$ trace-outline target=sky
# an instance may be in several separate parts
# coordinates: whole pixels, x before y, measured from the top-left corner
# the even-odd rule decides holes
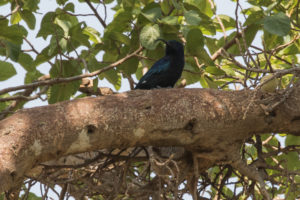
[[[24,81],[25,74],[25,70],[18,64],[14,64],[14,65],[18,74],[11,78],[6,81],[0,82],[0,89],[19,85],[23,85]],[[37,15],[37,19],[36,26],[35,30],[30,32],[28,36],[28,40],[32,42],[35,48],[40,52],[43,48],[47,46],[49,39],[45,41],[41,38],[36,38],[37,32],[38,32],[41,21],[43,15]],[[228,15],[235,18],[235,3],[229,0],[214,0],[217,7],[217,14],[223,14]],[[79,17],[79,21],[86,21],[87,25],[95,28],[101,33],[103,33],[103,27],[95,17],[92,16],[88,17]],[[40,8],[39,13],[44,13],[55,10],[57,7],[56,0],[49,0],[47,1],[42,1],[39,5]],[[81,2],[80,6],[75,6],[75,14],[90,14],[92,13],[89,7],[85,4]],[[26,108],[39,106],[48,104],[47,102],[43,102],[38,100],[25,104]],[[48,74],[51,66],[47,63],[39,65],[38,68],[42,73]],[[108,4],[108,13],[107,24],[113,19],[114,12],[109,9],[115,4]],[[9,6],[1,6],[0,11],[1,15],[5,15],[11,12]],[[129,86],[127,80],[122,80],[122,86],[119,92],[121,92],[129,90]],[[99,81],[99,86],[106,87],[114,88],[111,84],[104,80],[105,81]],[[254,41],[256,45],[260,46],[260,36],[258,35]],[[40,189],[38,185],[34,187],[35,194],[40,194]],[[249,5],[244,1],[240,1],[242,7],[246,9]],[[103,8],[100,6],[98,9],[99,14],[103,17]],[[22,49],[30,49],[30,47],[24,42]],[[199,83],[188,87],[201,87]],[[54,193],[49,193],[51,197],[53,194],[54,200],[56,196]],[[78,4],[76,0],[71,0],[74,4]],[[191,197],[187,195],[184,199],[191,199]],[[243,23],[244,19],[241,15],[240,19]],[[25,23],[21,21],[21,24],[27,27]],[[4,60],[6,59],[0,56],[0,60]],[[222,35],[220,32],[220,38]]]

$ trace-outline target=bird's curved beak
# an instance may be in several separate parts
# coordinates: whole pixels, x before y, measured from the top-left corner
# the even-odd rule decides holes
[[[160,39],[156,39],[154,42],[162,41],[163,42],[166,44],[167,44],[167,41],[163,39],[159,38]]]

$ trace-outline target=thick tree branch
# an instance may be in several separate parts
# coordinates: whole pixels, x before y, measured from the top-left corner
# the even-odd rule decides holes
[[[9,190],[18,182],[33,168],[40,163],[67,155],[107,148],[122,148],[140,146],[182,146],[197,154],[197,158],[209,159],[213,162],[230,161],[230,154],[238,148],[244,140],[254,134],[259,134],[269,132],[282,132],[300,135],[300,88],[296,87],[292,92],[287,100],[274,109],[271,115],[266,115],[260,105],[271,103],[281,98],[274,95],[272,100],[265,101],[264,94],[257,93],[244,121],[243,115],[253,95],[253,91],[236,91],[232,92],[204,89],[165,89],[145,91],[137,90],[125,93],[92,98],[85,98],[72,101],[67,101],[47,106],[21,110],[0,122],[0,191]]]

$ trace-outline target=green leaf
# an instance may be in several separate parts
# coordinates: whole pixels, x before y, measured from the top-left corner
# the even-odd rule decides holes
[[[172,3],[176,10],[182,10],[183,8],[182,3],[181,2],[176,0],[172,0]]]
[[[63,10],[73,12],[74,14],[75,8],[75,7],[73,3],[70,3],[66,4],[64,8],[63,9]]]
[[[0,6],[1,6],[5,5],[9,3],[9,0],[3,0],[1,1],[0,2]],[[1,197],[5,195],[4,194],[3,192],[1,195],[0,193],[0,200],[2,200]]]
[[[1,29],[0,34],[0,39],[8,40],[9,41],[15,44],[19,44],[18,45],[22,44],[23,40],[23,36],[25,36],[27,35],[27,31],[26,30],[23,26],[19,25],[16,25],[8,26],[8,21],[6,20],[0,20],[0,25]]]
[[[1,61],[0,62],[0,81],[2,81],[6,80],[10,78],[16,74],[16,71],[12,64],[7,62]]]
[[[300,136],[287,135],[286,137],[285,144],[286,146],[293,145],[300,145]]]
[[[201,76],[199,75],[201,74],[194,74],[190,72],[186,71],[183,71],[182,74],[181,79],[185,79],[186,80],[186,84],[189,85],[194,83],[199,82]]]
[[[37,37],[43,37],[45,39],[50,35],[57,35],[64,36],[64,30],[58,25],[54,23],[55,17],[56,19],[56,14],[53,12],[48,12],[43,18],[41,22],[41,27],[37,35]]]
[[[297,152],[289,152],[286,156],[287,166],[288,170],[299,170],[300,168],[300,163],[299,156]]]
[[[69,0],[56,0],[57,4],[62,5],[63,5]]]
[[[98,89],[98,84],[99,80],[97,76],[96,78],[93,79],[93,90],[95,93]]]
[[[191,72],[200,72],[198,71],[200,70],[196,71],[192,65],[193,64],[191,64],[187,62],[185,62],[184,70],[185,69],[189,71],[183,71],[181,78],[183,78],[187,81],[186,82],[187,85],[192,84],[198,82],[199,82],[200,78],[201,78],[201,74],[193,73]]]
[[[148,9],[143,11],[142,14],[145,17],[150,21],[152,22],[156,22],[156,20],[160,18],[162,15],[161,8],[159,7],[153,7],[155,8]]]
[[[223,65],[222,68],[222,70],[226,72],[227,75],[235,77],[236,75],[236,71],[234,70],[234,66],[230,65]]]
[[[104,31],[106,33],[117,31],[115,32],[122,32],[126,29],[128,28],[129,24],[131,21],[132,17],[133,17],[131,12],[127,10],[119,9],[114,16],[114,18],[112,22],[108,25]],[[107,34],[103,34],[105,35]]]
[[[21,51],[21,45],[15,44],[11,42],[7,41],[2,42],[5,44],[6,48],[6,55],[13,61],[17,61],[20,53]]]
[[[218,89],[218,85],[210,78],[208,76],[204,75],[204,78],[209,88]]]
[[[132,10],[133,9],[135,5],[133,4],[135,4],[135,0],[122,0],[122,3],[125,10]]]
[[[82,69],[80,65],[78,65],[78,62],[74,60],[71,61],[67,60],[58,60],[52,67],[50,71],[50,74],[51,78],[64,77],[69,77],[81,74],[82,70],[81,72]]]
[[[200,25],[200,24],[202,20],[198,13],[196,11],[192,10],[189,11],[185,12],[184,11],[184,16],[187,23],[187,25]]]
[[[222,22],[226,31],[235,28],[236,24],[235,20],[232,18],[226,15],[218,15],[219,18]],[[223,31],[217,19],[215,17],[214,21],[217,25],[217,31],[221,32]]]
[[[200,55],[204,45],[204,39],[201,30],[197,28],[190,29],[187,35],[187,41],[186,45],[188,52],[192,55],[196,56]]]
[[[31,11],[33,11],[33,12],[38,10],[38,5],[40,1],[41,0],[23,0],[22,2],[24,3],[23,8],[24,9]]]
[[[195,7],[199,9],[199,11],[200,11],[206,15],[210,17],[213,16],[213,12],[211,8],[210,2],[207,0],[187,0],[184,2]]]
[[[27,10],[22,10],[21,13],[20,12],[22,18],[26,23],[29,28],[33,30],[35,28],[36,20],[35,16],[32,14],[33,13]]]
[[[88,40],[88,35],[84,34],[84,31],[85,25],[82,21],[82,23],[78,23],[78,24],[70,28],[69,33],[69,34],[71,38],[71,40],[75,40],[76,41],[80,44],[88,47],[90,46],[90,44]],[[82,25],[84,25],[84,26],[82,29]]]
[[[165,17],[160,20],[159,21],[159,22],[170,25],[177,25],[178,23],[178,17],[176,16],[169,16]]]
[[[104,0],[105,5],[106,4],[109,4],[113,2],[115,0]],[[98,1],[97,2],[98,4]]]
[[[122,43],[122,44],[129,45],[130,45],[130,38],[127,36],[121,33],[117,32],[111,32],[109,36],[112,40],[118,41]]]
[[[202,25],[201,23],[200,29],[204,35],[209,35],[214,36],[216,33],[216,29],[214,24],[212,23],[207,23],[209,24],[204,23]]]
[[[56,20],[58,19],[64,21],[68,21],[70,25],[69,28],[78,24],[79,22],[78,23],[78,18],[76,16],[65,14],[65,11],[61,10],[63,9],[58,8],[57,10],[56,8],[56,13],[57,17],[54,19]]]
[[[287,35],[290,31],[291,28],[290,21],[289,17],[284,14],[285,13],[280,12],[272,16],[268,16],[264,18],[263,22],[264,26],[264,29],[268,31],[269,33],[281,36],[283,36]]]
[[[55,53],[58,49],[57,39],[58,40],[60,39],[55,37],[55,36],[52,36],[50,42],[49,47],[49,51],[48,49],[47,55],[54,55]]]
[[[80,85],[81,81],[79,80],[80,81],[76,81],[68,83],[63,83],[55,85],[53,85],[50,89],[50,96],[47,101],[51,104],[61,101],[67,100],[71,99],[69,98],[76,93]],[[55,63],[52,67],[50,71],[51,78],[62,77],[68,77],[77,75],[81,74],[81,68],[78,64],[77,61],[69,61],[63,60]]]
[[[2,111],[10,105],[10,102],[8,101],[3,101],[5,102],[0,102],[0,113]],[[4,98],[9,97],[11,96],[7,93],[7,94],[0,95],[0,98]],[[0,200],[2,200],[1,195],[0,193]],[[2,199],[4,200],[4,198]]]
[[[234,195],[233,191],[229,188],[225,186],[224,186],[222,190],[227,197],[231,197],[231,199]]]
[[[89,36],[89,40],[90,40],[97,44],[97,43],[101,43],[100,33],[95,29],[91,27],[85,27],[83,31],[83,33]]]
[[[209,88],[209,86],[206,81],[204,77],[204,76],[203,74],[200,78],[200,83],[203,89],[204,88]]]
[[[249,47],[253,41],[259,29],[259,25],[255,24],[253,24],[249,26],[244,30],[245,34],[245,38],[247,47]],[[239,48],[235,43],[235,45],[230,48],[229,48],[228,52],[235,55],[240,55],[240,53],[241,53]],[[244,42],[242,38],[238,40],[242,49],[240,50],[243,52],[245,51]],[[230,37],[235,37],[233,36],[237,33],[233,33]],[[221,40],[223,40],[222,38]],[[229,38],[228,39],[229,41]]]
[[[268,92],[271,93],[276,91],[276,89],[279,85],[279,80],[276,78],[272,79],[272,80],[265,83],[264,82],[273,76],[272,74],[268,74],[261,78],[261,84],[264,84],[261,86],[261,90],[264,92]]]
[[[253,8],[246,9],[245,13],[249,15],[248,16],[244,24],[246,26],[250,25],[254,23],[260,23],[263,18],[264,18],[264,14],[262,9],[259,7],[251,7]]]
[[[217,39],[206,37],[205,38],[205,43],[207,47],[208,48],[211,55],[213,54],[219,49],[217,45]]]
[[[277,44],[283,44],[284,40],[283,42],[283,37],[276,35],[272,34],[265,30],[263,36],[263,38],[265,45],[266,50],[270,50],[275,47],[279,45]]]
[[[107,51],[103,56],[103,61],[106,62],[113,62],[117,60],[118,56],[119,55],[115,52],[111,52]]]
[[[201,71],[196,63],[195,59],[192,57],[186,57],[185,60],[185,64],[184,69],[197,73],[200,73]]]
[[[170,3],[168,2],[170,1],[161,1],[160,4],[161,9],[164,15],[166,15],[170,12],[172,8]]]
[[[224,75],[225,73],[223,70],[218,68],[214,66],[209,66],[205,68],[205,70],[206,72],[217,76]]]
[[[41,71],[36,70],[32,71],[28,71],[26,74],[25,78],[24,83],[27,84],[31,83],[37,80],[39,80],[37,79],[43,75],[43,74],[39,72]]]
[[[20,22],[22,18],[21,17],[20,13],[18,12],[14,12],[11,16],[10,20],[11,24],[16,24]]]
[[[111,69],[107,71],[104,71],[106,72],[100,74],[99,77],[101,79],[105,78],[114,86],[116,90],[119,90],[121,86],[121,76],[115,69]]]
[[[20,53],[18,60],[18,63],[27,71],[34,71],[35,69],[33,61],[33,58],[29,55],[25,53]]]
[[[159,59],[164,55],[165,51],[165,45],[161,42],[157,42],[158,44],[156,48],[154,49],[156,50],[145,50],[144,52],[145,54],[143,55],[152,59],[150,60],[146,59],[145,61],[144,59],[143,65],[144,67],[148,67],[149,68]]]
[[[299,53],[300,51],[300,50],[297,46],[296,43],[293,44],[285,48],[278,53],[278,55],[282,56],[283,55],[294,55]]]
[[[141,29],[140,37],[140,41],[143,46],[148,49],[153,50],[156,48],[157,44],[155,41],[156,40],[160,37],[160,30],[158,25],[156,24],[152,26],[153,25],[147,24],[149,25],[144,26],[142,30]]]
[[[41,53],[37,55],[36,59],[34,61],[34,66],[37,66],[47,61],[48,61],[55,56],[57,52],[57,48],[56,47],[55,51],[50,51],[50,46],[47,46],[47,47],[43,49]],[[52,52],[52,54],[49,54],[49,52]]]
[[[72,26],[72,23],[70,21],[66,20],[62,20],[58,18],[55,18],[54,23],[60,26],[64,31],[64,35],[68,35],[69,30]]]
[[[127,75],[131,75],[131,74],[135,73],[138,67],[139,62],[138,58],[134,57],[132,58],[131,58],[127,60],[120,65],[119,65],[118,69],[121,71],[125,72]]]
[[[198,56],[203,63],[208,66],[213,66],[215,65],[213,61],[210,56],[204,48],[202,49],[200,49],[197,56]]]
[[[75,82],[68,83],[64,83],[53,85],[50,89],[50,96],[48,99],[48,103],[51,104],[55,103],[60,101],[69,100],[72,95],[75,94],[78,89],[80,85],[80,81],[73,81]]]

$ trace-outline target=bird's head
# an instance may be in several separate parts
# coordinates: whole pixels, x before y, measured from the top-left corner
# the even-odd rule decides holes
[[[161,41],[165,43],[166,45],[166,55],[174,55],[174,54],[179,56],[183,56],[184,54],[184,48],[183,44],[175,40],[171,40],[167,41],[163,39],[158,39],[155,41]]]

